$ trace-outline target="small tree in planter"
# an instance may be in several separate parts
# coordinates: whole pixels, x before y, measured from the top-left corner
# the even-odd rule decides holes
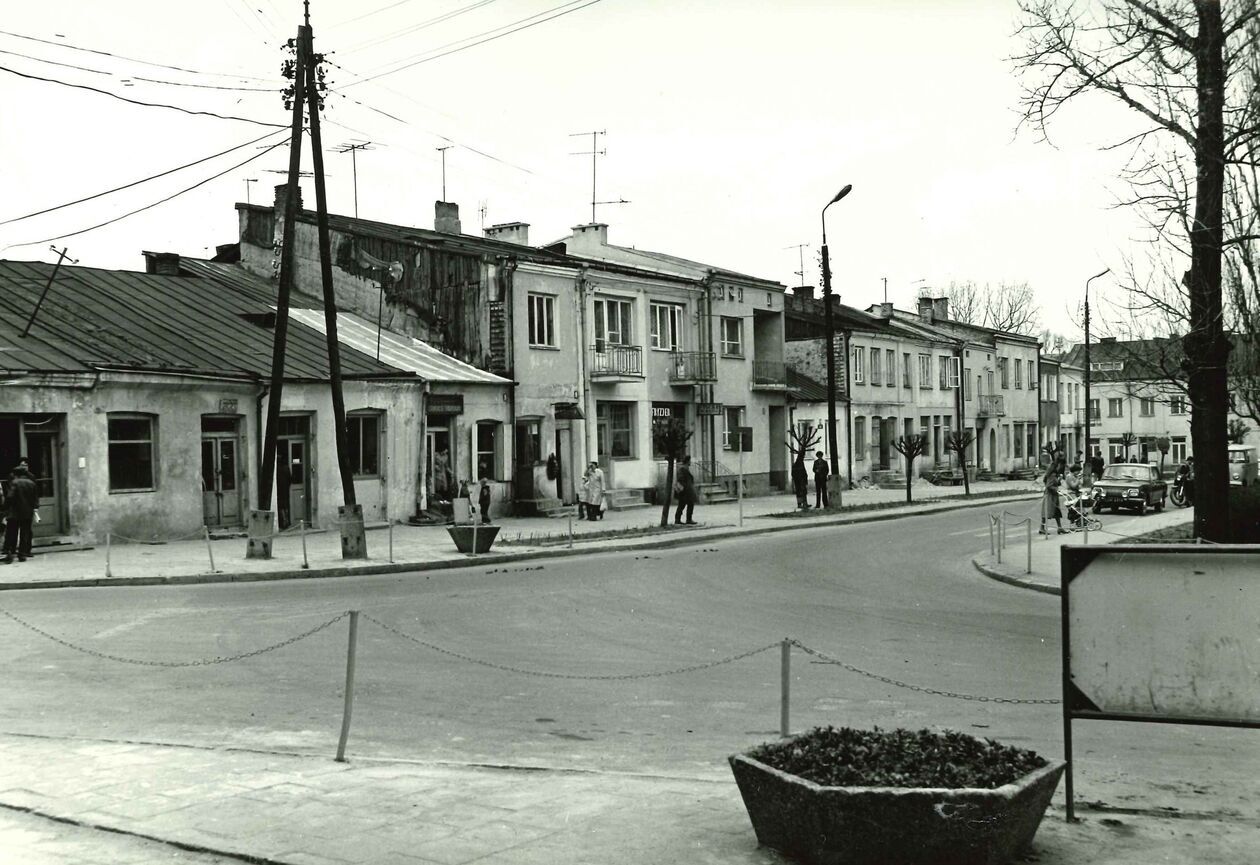
[[[896,439],[893,446],[906,460],[906,503],[912,502],[912,488],[914,460],[926,452],[927,442],[926,436],[922,434],[916,434],[908,437],[903,436]]]
[[[669,523],[669,513],[672,500],[676,462],[686,453],[687,443],[694,432],[686,426],[684,419],[677,417],[670,417],[657,420],[653,426],[653,440],[655,449],[666,457],[667,463],[667,471],[660,526],[665,528]]]
[[[1035,753],[954,732],[859,730],[827,727],[730,757],[730,763],[759,842],[811,865],[868,865],[938,863],[954,865],[990,865],[1007,862],[1031,842],[1066,765],[1061,762],[1051,763]]]
[[[1170,439],[1166,436],[1157,437],[1155,444],[1160,453],[1160,476],[1163,477],[1165,460],[1170,448]]]
[[[969,496],[969,478],[966,463],[966,454],[974,440],[974,434],[968,430],[950,431],[946,438],[945,445],[946,450],[957,455],[959,464],[962,468],[965,496]]]
[[[1134,446],[1137,442],[1137,436],[1130,432],[1124,432],[1119,438],[1119,442],[1123,449],[1124,456],[1123,459],[1124,462],[1129,462],[1129,454],[1130,448]]]

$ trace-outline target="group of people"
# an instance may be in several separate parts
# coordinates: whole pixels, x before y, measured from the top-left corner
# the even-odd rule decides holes
[[[579,519],[595,521],[603,518],[603,501],[606,489],[605,474],[596,461],[591,461],[583,475],[577,491]]]
[[[1074,523],[1083,512],[1079,504],[1079,498],[1081,494],[1080,462],[1069,468],[1064,457],[1060,455],[1052,460],[1043,478],[1043,489],[1040,534],[1047,535],[1047,519],[1054,519],[1059,534],[1068,534],[1072,530],[1064,527],[1060,505],[1060,497],[1065,492],[1077,503],[1069,506],[1069,519]],[[1096,468],[1091,457],[1091,471],[1096,478],[1101,473],[1101,468]]]
[[[5,525],[3,548],[3,556],[0,560],[0,564],[11,564],[14,560],[23,561],[32,556],[32,533],[39,505],[38,487],[29,467],[29,461],[24,457],[13,469],[6,484],[0,490],[0,505],[3,509]]]
[[[816,458],[812,466],[815,486],[815,508],[824,508],[830,505],[827,487],[827,481],[830,474],[830,466],[822,451],[816,451]],[[798,507],[803,510],[811,508],[808,499],[808,473],[805,462],[806,455],[803,449],[797,455],[792,468],[792,480]]]

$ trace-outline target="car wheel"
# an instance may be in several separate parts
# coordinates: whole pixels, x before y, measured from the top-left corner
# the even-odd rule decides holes
[[[1147,502],[1144,500],[1138,504],[1137,509],[1137,516],[1145,516],[1147,509]]]
[[[1163,509],[1166,502],[1162,498],[1154,504],[1154,509],[1156,513],[1160,513]]]

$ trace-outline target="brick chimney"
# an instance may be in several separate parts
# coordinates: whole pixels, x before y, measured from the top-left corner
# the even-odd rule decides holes
[[[878,305],[878,316],[883,319],[887,320],[893,318],[894,304],[891,302],[883,302]]]
[[[925,296],[918,297],[918,314],[920,319],[926,323],[932,323],[934,315],[934,302],[932,298]]]
[[[458,204],[449,202],[435,201],[435,220],[434,227],[437,232],[457,235],[462,233],[459,212]]]
[[[485,237],[528,247],[528,234],[529,224],[520,222],[511,222],[491,226],[484,229]]]
[[[288,183],[276,185],[275,190],[274,210],[276,218],[282,218],[283,216],[288,196]],[[300,184],[296,189],[296,201],[297,211],[300,212],[303,208]]]
[[[949,321],[948,308],[948,298],[942,296],[930,299],[933,310],[933,321]]]
[[[174,276],[180,276],[180,255],[176,253],[159,253],[144,251],[143,254],[145,258],[147,274]]]
[[[567,252],[579,255],[585,252],[594,252],[607,245],[607,224],[593,223],[573,227],[572,236],[567,245]]]

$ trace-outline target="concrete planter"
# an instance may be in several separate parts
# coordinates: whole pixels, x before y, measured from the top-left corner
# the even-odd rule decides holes
[[[459,551],[463,553],[473,553],[474,527],[470,525],[447,526],[447,530]],[[490,525],[475,527],[476,549],[476,554],[488,553],[500,530],[499,526]]]
[[[994,789],[949,789],[857,787],[825,787],[771,767],[740,753],[730,757],[730,763],[759,843],[811,865],[1005,865],[1032,840],[1066,765],[1056,761],[1007,785]]]

